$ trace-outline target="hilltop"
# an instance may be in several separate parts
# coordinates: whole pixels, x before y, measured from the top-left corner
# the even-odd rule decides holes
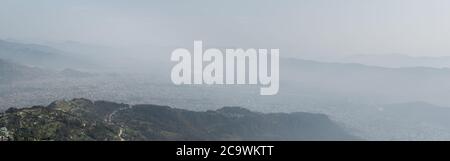
[[[64,100],[56,101],[47,106],[37,106],[19,109],[11,108],[0,114],[0,139],[5,140],[80,140],[114,140],[118,141],[131,140],[351,140],[356,139],[332,121],[326,115],[307,113],[273,113],[267,114],[255,112],[239,107],[226,107],[212,111],[197,112],[156,105],[132,105],[103,101],[93,101],[85,99],[75,99],[68,101]]]

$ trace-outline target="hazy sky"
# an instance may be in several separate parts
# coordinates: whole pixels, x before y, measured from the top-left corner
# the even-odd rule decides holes
[[[205,45],[213,47],[235,47],[280,48],[283,56],[295,56],[305,54],[404,54],[422,56],[450,55],[450,0],[444,0],[260,0],[189,0],[161,0],[155,1],[147,0],[0,0],[0,38],[35,41],[64,41],[69,40],[104,45],[130,47],[145,47],[151,45],[178,46],[183,45],[192,45],[193,40],[203,40]]]

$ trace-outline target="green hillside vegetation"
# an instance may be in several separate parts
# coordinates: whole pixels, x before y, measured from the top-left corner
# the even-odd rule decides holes
[[[254,112],[238,107],[225,107],[214,111],[198,112],[172,108],[167,106],[147,105],[131,105],[102,101],[92,101],[85,99],[74,99],[70,101],[56,101],[45,107],[41,106],[19,109],[11,108],[0,114],[0,140],[37,141],[64,140],[73,141],[88,141],[92,140],[101,141],[151,140],[337,140],[351,140],[356,139],[322,114],[300,113],[294,113],[288,114],[282,113],[266,114]]]

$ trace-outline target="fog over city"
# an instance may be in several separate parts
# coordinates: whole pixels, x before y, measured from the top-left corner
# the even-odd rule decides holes
[[[0,111],[13,107],[18,108],[39,105],[47,105],[56,100],[79,98],[113,101],[118,103],[167,105],[179,108],[197,111],[214,110],[226,106],[240,106],[259,112],[307,112],[324,114],[355,136],[364,140],[450,140],[450,53],[450,0],[284,0],[280,1],[264,0],[232,0],[222,1],[200,0],[185,1],[141,0],[79,0],[75,1],[53,0],[0,0]],[[217,48],[223,50],[230,48],[280,49],[280,80],[278,94],[271,96],[260,96],[259,86],[247,85],[174,85],[170,78],[172,67],[177,63],[170,60],[171,52],[178,48],[185,48],[192,51],[196,40],[203,41],[203,48]]]

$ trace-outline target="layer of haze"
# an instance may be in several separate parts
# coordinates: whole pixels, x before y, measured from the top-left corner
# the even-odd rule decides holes
[[[230,106],[244,107],[259,112],[309,112],[326,114],[338,123],[355,130],[357,135],[368,140],[450,140],[450,73],[450,0],[228,0],[180,0],[176,1],[124,0],[0,0],[0,109],[38,105],[47,105],[56,100],[78,98],[84,98],[134,104],[156,104],[192,110],[207,110]],[[176,62],[170,62],[170,52],[179,47],[193,49],[193,40],[203,40],[204,47],[231,48],[280,48],[280,90],[276,96],[259,96],[260,85],[175,86],[170,79],[171,69]],[[34,43],[43,45],[28,45],[23,43]],[[295,57],[301,59],[290,59],[285,57]]]
[[[41,0],[37,1],[23,0],[0,0],[0,38],[34,42],[60,42],[68,40],[92,44],[139,49],[145,49],[154,46],[177,47],[191,47],[193,40],[201,40],[212,47],[233,47],[280,48],[284,57],[300,57],[310,55],[323,55],[327,56],[365,54],[402,54],[416,56],[450,56],[450,1],[446,0],[288,0],[279,1],[259,0],[232,0],[222,1],[210,0],[176,1],[156,0],[79,0],[75,1],[61,0]]]

